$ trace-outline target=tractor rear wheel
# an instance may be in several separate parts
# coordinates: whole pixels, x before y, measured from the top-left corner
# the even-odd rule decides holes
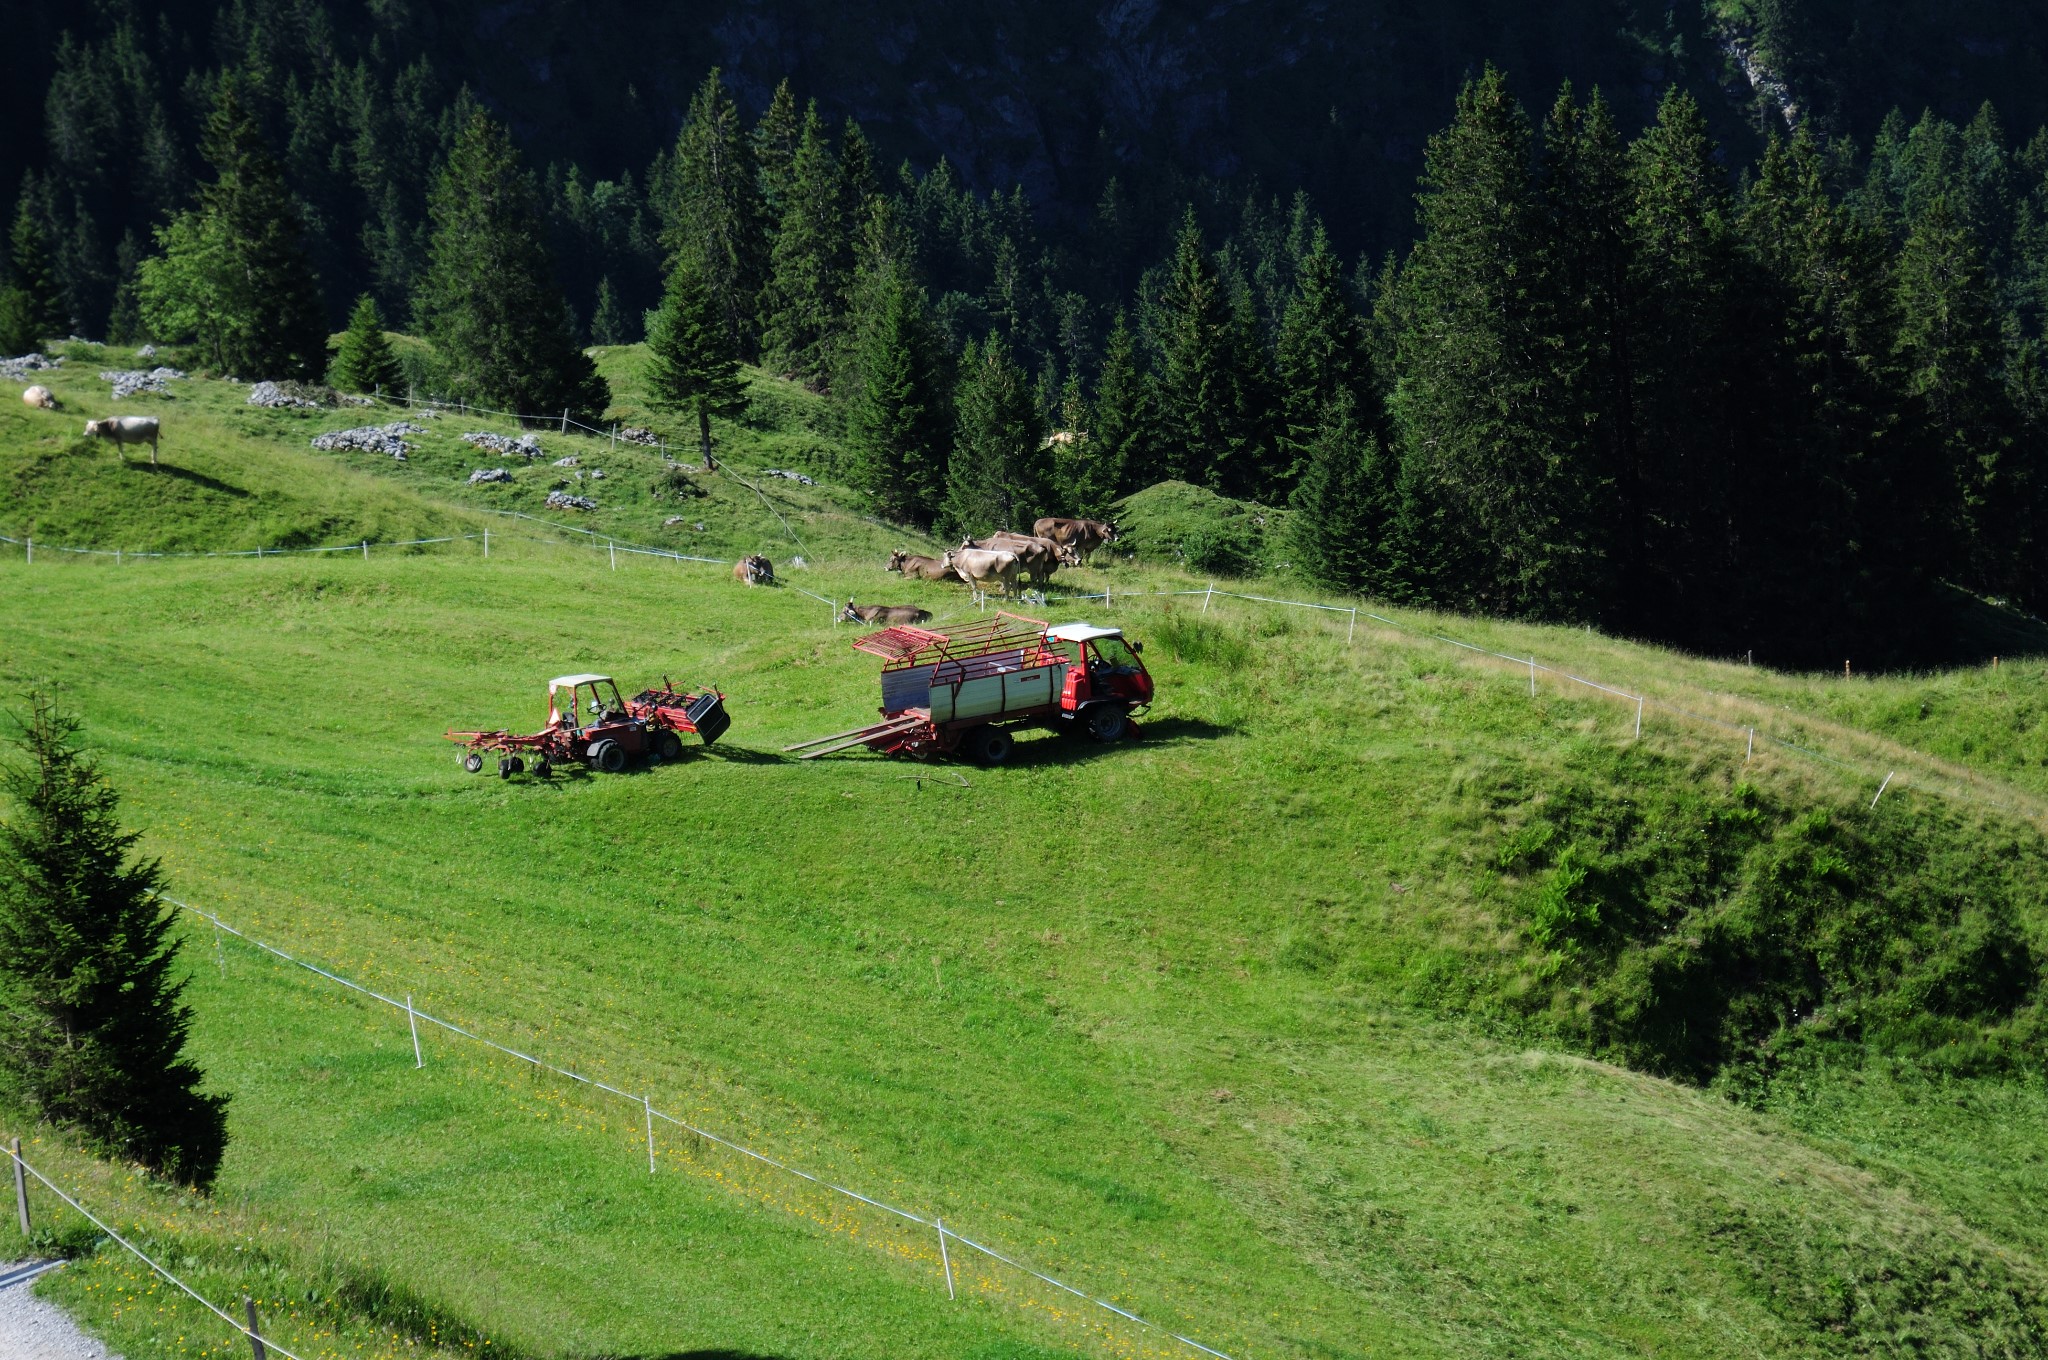
[[[588,748],[586,760],[591,767],[605,773],[617,773],[623,770],[626,764],[626,751],[613,739],[600,739]]]
[[[963,739],[963,748],[976,763],[986,766],[997,766],[1004,762],[1013,749],[1014,740],[1010,732],[989,725],[971,730]]]
[[[473,774],[481,772],[485,760],[480,752],[470,751],[461,756],[461,764],[466,771]]]
[[[1087,734],[1096,741],[1107,743],[1118,741],[1126,735],[1129,727],[1129,720],[1125,709],[1117,704],[1104,703],[1088,707],[1082,718]]]
[[[668,762],[679,760],[683,753],[683,744],[678,734],[672,730],[664,729],[657,734],[654,743],[654,752],[661,761]]]

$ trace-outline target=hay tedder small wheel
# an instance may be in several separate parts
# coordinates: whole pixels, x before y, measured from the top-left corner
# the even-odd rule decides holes
[[[481,772],[485,760],[480,752],[471,751],[465,753],[460,757],[463,768],[468,772],[473,774]]]
[[[618,773],[625,768],[627,758],[625,750],[615,741],[607,738],[590,744],[585,760],[593,768],[605,773]]]
[[[501,778],[508,778],[513,775],[522,773],[524,769],[524,763],[522,758],[516,755],[501,757],[498,766],[498,770]]]
[[[669,762],[679,760],[683,753],[683,744],[678,734],[671,730],[663,730],[657,736],[654,743],[654,752],[662,762]]]
[[[533,771],[536,777],[544,780],[551,779],[554,771],[552,763],[547,757],[543,756],[537,759]]]

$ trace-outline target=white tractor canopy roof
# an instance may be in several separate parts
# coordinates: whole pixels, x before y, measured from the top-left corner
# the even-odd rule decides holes
[[[1079,643],[1105,637],[1121,636],[1122,629],[1095,626],[1084,622],[1077,622],[1055,626],[1047,630],[1045,636],[1052,639]]]
[[[608,683],[612,681],[612,676],[598,674],[578,674],[559,677],[549,682],[549,689],[551,693],[560,688],[573,687],[584,684],[602,682]]]

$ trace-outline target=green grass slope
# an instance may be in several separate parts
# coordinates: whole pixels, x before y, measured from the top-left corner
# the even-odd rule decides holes
[[[780,749],[872,715],[876,665],[797,590],[743,589],[716,566],[572,551],[482,509],[531,510],[576,454],[594,531],[719,557],[765,549],[809,591],[966,611],[962,591],[884,576],[879,554],[904,539],[836,485],[830,413],[806,393],[757,377],[753,417],[719,433],[736,477],[707,477],[680,510],[658,454],[558,432],[510,487],[469,487],[464,430],[513,427],[443,414],[407,463],[311,451],[310,435],[366,416],[247,409],[242,389],[193,381],[165,404],[166,460],[220,482],[223,500],[150,501],[175,475],[129,468],[64,433],[109,403],[79,364],[63,416],[0,411],[10,523],[103,546],[256,546],[281,527],[341,539],[493,526],[493,538],[420,553],[124,564],[0,556],[0,686],[53,685],[77,711],[179,894],[277,945],[841,1182],[927,1215],[1236,1356],[2037,1354],[2048,1348],[2048,1155],[2036,991],[2044,935],[2040,789],[1990,741],[2027,701],[2028,669],[1833,684],[1767,674],[1564,630],[1387,612],[1398,628],[1241,602],[1146,597],[1187,577],[1115,561],[1071,580],[1119,592],[1109,615],[1144,639],[1162,690],[1142,740],[1110,748],[1028,737],[1003,770],[931,769],[856,755],[798,764]],[[450,1336],[468,1354],[1040,1357],[1190,1353],[1010,1270],[967,1263],[949,1300],[935,1241],[801,1181],[665,1130],[650,1177],[640,1110],[433,1033],[418,1072],[402,1017],[199,928],[189,933],[198,1056],[234,1101],[229,1158],[212,1202],[182,1202],[77,1158],[44,1132],[45,1153],[223,1295],[268,1286],[345,1355],[413,1354]],[[727,740],[672,767],[543,785],[461,774],[443,728],[538,725],[547,676],[582,668],[724,687],[736,722]],[[163,1305],[108,1248],[49,1283],[132,1358],[230,1349]],[[1828,753],[1831,764],[1655,709],[1638,739],[1630,706],[1435,641],[1443,631]],[[623,423],[648,420],[625,350],[601,352]],[[1885,718],[1916,685],[1954,696],[1939,718]],[[1784,950],[1819,960],[1830,981],[1817,1006]],[[815,488],[754,475],[770,466],[818,476]],[[1910,771],[1872,808],[1876,781],[1896,763]]]

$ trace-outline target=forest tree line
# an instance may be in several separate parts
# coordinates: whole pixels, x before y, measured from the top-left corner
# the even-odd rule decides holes
[[[744,412],[736,365],[752,362],[831,394],[855,481],[887,516],[952,534],[1018,526],[1045,512],[1104,514],[1124,494],[1171,477],[1297,512],[1273,554],[1319,585],[1459,609],[1590,623],[1712,650],[1801,659],[1904,656],[1927,647],[1948,585],[2039,609],[2048,503],[2048,387],[2040,361],[2048,288],[2048,133],[2014,146],[1988,107],[1969,125],[1893,117],[1868,149],[1792,135],[1734,174],[1690,98],[1675,91],[1633,140],[1621,134],[1600,96],[1566,90],[1535,119],[1491,68],[1469,82],[1425,156],[1413,246],[1381,261],[1341,261],[1307,198],[1197,196],[1168,240],[1153,241],[1113,178],[1085,231],[1046,234],[1022,192],[976,194],[948,168],[883,170],[856,122],[830,126],[784,84],[750,121],[714,71],[697,91],[678,139],[638,179],[523,167],[509,132],[463,91],[439,91],[423,65],[380,83],[365,66],[305,86],[252,62],[185,93],[211,102],[195,155],[181,148],[133,38],[64,62],[49,100],[55,174],[29,176],[14,205],[0,346],[68,331],[194,344],[201,363],[249,377],[322,376],[330,327],[345,316],[359,341],[390,323],[433,341],[441,393],[522,411],[600,414],[609,398],[582,346],[650,340],[656,391],[709,449],[710,421]],[[341,358],[352,382],[397,382],[396,361],[352,343]]]

